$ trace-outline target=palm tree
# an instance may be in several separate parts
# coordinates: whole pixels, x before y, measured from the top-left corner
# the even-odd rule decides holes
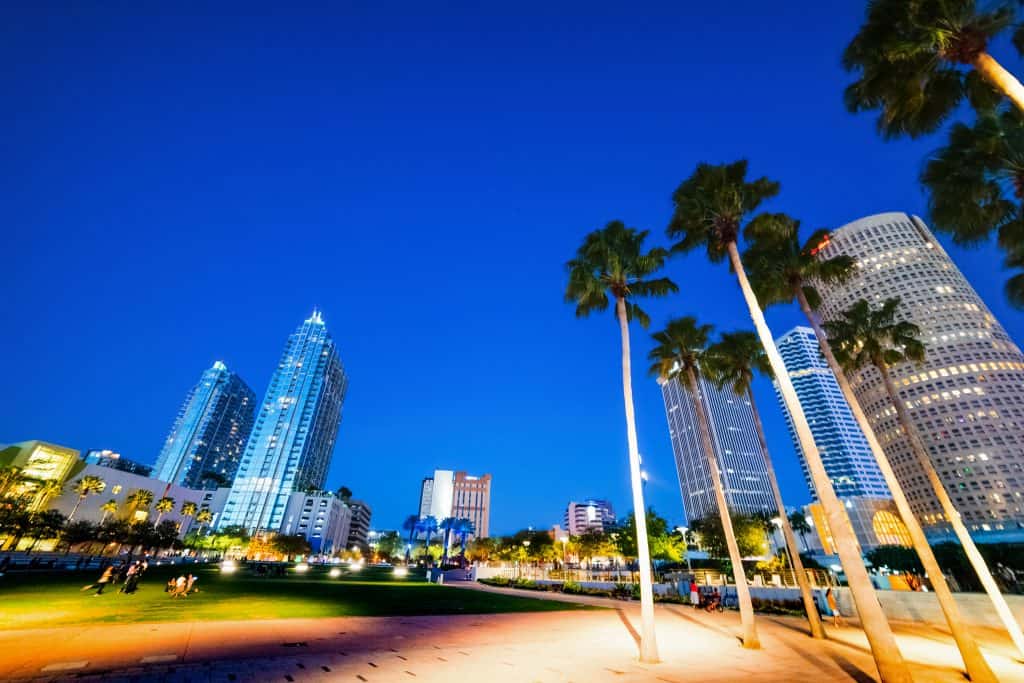
[[[971,245],[983,242],[995,233],[999,244],[1008,254],[1007,265],[1019,267],[1014,261],[1024,248],[1024,118],[1015,108],[980,112],[972,127],[958,122],[951,128],[947,145],[933,154],[922,171],[921,182],[929,190],[929,210],[932,226],[937,230],[950,234],[956,244]],[[1024,309],[1024,291],[1016,284],[1020,279],[1011,279],[1004,290],[1013,306]]]
[[[75,483],[73,490],[79,497],[74,506],[67,519],[70,524],[81,503],[91,494],[99,494],[105,489],[106,485],[105,481],[100,477],[93,475],[86,475]]]
[[[409,532],[408,541],[406,551],[406,563],[408,564],[410,558],[411,550],[415,534],[418,532],[418,527],[420,519],[418,515],[409,515],[403,523],[402,528]]]
[[[116,500],[112,499],[100,506],[100,510],[104,513],[101,519],[101,524],[105,523],[108,516],[117,512],[118,508],[118,504]]]
[[[669,236],[680,238],[673,251],[684,252],[703,247],[713,262],[719,262],[727,256],[736,275],[756,331],[768,357],[779,390],[789,414],[817,494],[831,529],[854,602],[881,678],[886,683],[910,681],[910,675],[872,585],[846,512],[836,495],[812,436],[809,425],[756,297],[748,281],[739,253],[737,242],[745,221],[762,202],[778,193],[780,185],[763,177],[752,182],[746,180],[747,162],[743,160],[730,164],[714,166],[700,163],[692,176],[679,186],[673,195],[675,210],[667,230]]]
[[[141,489],[136,490],[125,499],[133,512],[137,511],[141,508],[147,511],[154,499],[154,495],[152,491]]]
[[[644,242],[649,233],[626,227],[621,221],[614,221],[586,236],[575,257],[567,263],[569,281],[565,293],[565,301],[576,304],[576,317],[588,317],[593,311],[605,311],[609,305],[609,291],[613,299],[621,335],[623,389],[634,517],[636,526],[641,599],[641,618],[640,660],[644,662],[658,662],[658,655],[654,625],[653,594],[649,545],[646,530],[646,520],[632,391],[629,322],[634,319],[645,328],[649,325],[649,317],[633,300],[638,297],[663,296],[678,291],[678,287],[668,278],[650,278],[664,266],[668,253],[660,247],[644,252]]]
[[[437,519],[433,516],[426,516],[418,521],[418,531],[425,534],[424,551],[427,554],[433,535],[437,532],[439,527]]]
[[[721,389],[728,384],[735,395],[746,398],[750,404],[761,451],[765,461],[768,478],[778,513],[779,525],[782,531],[807,615],[812,636],[816,638],[824,638],[824,633],[809,582],[801,560],[795,536],[786,512],[770,455],[763,427],[752,388],[755,373],[771,377],[771,368],[763,349],[754,333],[744,331],[722,334],[719,342],[708,348],[704,360],[705,374]],[[769,533],[772,522],[768,519]]]
[[[63,482],[56,480],[47,480],[35,489],[35,499],[31,507],[32,510],[39,511],[43,510],[51,499],[60,496],[63,492]]]
[[[180,508],[180,513],[183,519],[178,525],[178,529],[180,530],[184,522],[184,518],[190,518],[194,517],[198,510],[198,504],[191,501],[184,501]]]
[[[21,478],[20,469],[15,467],[5,467],[0,469],[0,497],[6,496],[15,486],[21,482]]]
[[[201,534],[206,526],[213,521],[213,513],[208,509],[204,509],[197,512],[195,518],[200,525],[199,533]]]
[[[845,104],[852,113],[880,109],[877,127],[881,135],[889,139],[902,135],[914,137],[936,130],[966,96],[978,107],[985,108],[1002,94],[1010,99],[1018,109],[1024,111],[1024,86],[987,53],[990,40],[1015,23],[1015,13],[1009,3],[1001,3],[990,11],[980,11],[975,0],[874,0],[869,2],[866,21],[843,53],[843,67],[859,76],[845,91]]]
[[[158,514],[154,524],[155,525],[159,524],[161,519],[164,514],[174,511],[175,502],[174,498],[164,496],[157,501],[154,507]]]
[[[458,519],[454,517],[445,517],[439,524],[439,529],[444,531],[442,550],[442,564],[444,564],[448,557],[450,539],[457,525]]]
[[[787,516],[791,528],[798,534],[799,534],[804,545],[805,551],[808,550],[805,534],[811,532],[811,528],[804,513],[798,511],[794,511]]]
[[[664,381],[679,381],[691,396],[695,409],[700,437],[707,460],[711,483],[729,554],[737,589],[737,596],[743,630],[743,645],[747,648],[756,649],[760,647],[749,590],[723,487],[721,468],[712,442],[707,414],[698,380],[712,326],[698,324],[693,316],[670,319],[663,330],[652,335],[656,344],[648,356],[652,363],[649,372]]]
[[[748,224],[745,235],[751,243],[743,258],[759,301],[766,307],[776,304],[789,304],[795,300],[814,331],[822,355],[835,377],[842,393],[867,440],[926,572],[933,578],[932,584],[970,676],[974,681],[991,681],[992,674],[973,637],[967,629],[923,530],[912,510],[899,481],[829,343],[816,312],[822,301],[815,285],[841,283],[853,276],[856,267],[853,258],[843,255],[828,260],[820,257],[820,248],[828,239],[828,231],[818,230],[801,246],[799,239],[799,223],[790,217],[780,214],[765,214]]]
[[[897,318],[900,300],[896,297],[884,300],[881,307],[873,309],[866,300],[859,300],[844,312],[841,319],[825,322],[825,327],[836,359],[846,371],[852,373],[870,365],[877,369],[920,470],[927,478],[942,508],[945,519],[951,526],[1009,634],[1020,652],[1024,656],[1024,635],[1012,613],[939,477],[919,435],[913,426],[905,402],[900,398],[890,373],[891,367],[899,363],[910,362],[920,363],[925,358],[925,346],[919,339],[920,329],[915,325]],[[946,583],[940,569],[936,575],[926,566],[930,579],[938,578],[941,584]]]
[[[471,520],[467,518],[458,518],[455,528],[455,531],[460,543],[460,556],[465,558],[466,544],[469,536],[475,533],[475,526]]]

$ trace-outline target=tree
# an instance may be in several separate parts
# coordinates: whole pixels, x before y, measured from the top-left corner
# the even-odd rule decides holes
[[[408,542],[406,552],[406,560],[408,562],[415,535],[419,530],[419,523],[420,519],[418,515],[409,515],[403,523],[402,528],[409,532],[408,537]]]
[[[63,483],[57,480],[47,480],[40,485],[35,491],[35,500],[33,504],[33,509],[38,510],[43,510],[51,499],[60,496],[63,492]]]
[[[460,544],[460,555],[465,558],[467,540],[469,536],[475,533],[475,526],[471,520],[467,518],[459,518],[456,523],[454,530]]]
[[[800,535],[805,551],[809,549],[805,534],[810,533],[812,529],[808,522],[805,514],[798,511],[794,511],[788,515],[788,520],[793,531]]]
[[[213,514],[209,509],[204,509],[197,512],[195,518],[200,525],[199,533],[202,533],[203,529],[213,521]]]
[[[352,490],[346,486],[342,486],[338,489],[337,494],[343,502],[348,503],[351,499],[353,494]]]
[[[679,239],[672,250],[683,253],[704,247],[711,262],[719,262],[727,256],[735,274],[757,334],[767,355],[781,396],[788,411],[810,475],[824,512],[834,533],[838,553],[849,583],[849,587],[881,678],[887,683],[910,681],[910,675],[870,580],[845,509],[838,499],[822,461],[807,420],[760,306],[747,278],[737,242],[744,225],[762,202],[778,194],[780,186],[766,177],[747,182],[747,162],[743,160],[718,166],[700,163],[692,175],[681,183],[673,194],[674,212],[667,229],[668,236]]]
[[[397,531],[389,531],[381,534],[378,540],[377,551],[381,556],[393,561],[402,556],[404,543],[401,537]]]
[[[948,522],[964,549],[1003,623],[1018,649],[1024,655],[1024,635],[1015,619],[938,475],[924,445],[909,416],[905,402],[900,398],[890,373],[891,366],[906,362],[922,363],[925,356],[925,346],[919,339],[920,330],[917,326],[897,317],[900,302],[899,298],[888,298],[879,308],[874,308],[865,300],[859,300],[843,313],[842,317],[824,324],[835,357],[845,371],[852,373],[871,365],[879,374],[888,396],[896,412],[898,421],[913,454],[918,467],[928,480]],[[929,562],[935,560],[930,551],[922,560],[931,578],[933,572]],[[945,585],[943,574],[939,571],[932,584]]]
[[[163,549],[172,549],[178,540],[179,525],[171,520],[165,520],[156,524],[153,533],[153,545],[158,548]]]
[[[712,326],[699,324],[693,316],[670,319],[663,330],[652,335],[656,344],[648,354],[652,364],[649,372],[666,382],[679,381],[689,395],[693,403],[697,419],[699,436],[708,466],[709,477],[723,529],[729,556],[732,562],[743,631],[743,646],[755,650],[760,646],[749,589],[742,565],[742,556],[738,548],[724,491],[723,473],[711,438],[710,425],[704,402],[704,397],[698,382],[698,373],[703,363]]]
[[[950,130],[948,144],[930,157],[921,174],[921,182],[929,192],[929,212],[932,224],[936,230],[950,234],[958,245],[975,245],[995,234],[999,244],[1007,253],[1006,265],[1020,269],[1024,248],[1024,116],[1014,108],[981,112],[972,126],[957,122]],[[1016,275],[1006,283],[1005,294],[1015,307],[1024,309],[1024,275]]]
[[[83,520],[71,522],[69,517],[69,521],[60,534],[60,542],[65,545],[68,553],[73,546],[90,542],[96,540],[98,532],[98,526],[90,521]]]
[[[913,549],[896,545],[884,545],[875,547],[865,555],[874,567],[887,567],[893,571],[917,574],[921,574],[925,571],[919,559]]]
[[[108,516],[117,512],[119,506],[116,500],[112,499],[100,506],[100,509],[103,513],[100,524],[106,523]]]
[[[21,473],[19,468],[13,467],[0,468],[0,497],[7,496],[17,485],[21,483]]]
[[[181,504],[180,513],[183,518],[190,518],[195,516],[198,510],[198,504],[191,501],[186,501]]]
[[[125,499],[133,513],[134,512],[143,509],[147,511],[154,499],[154,495],[152,491],[141,489],[136,490]]]
[[[468,545],[465,551],[465,555],[469,560],[477,562],[486,562],[490,560],[492,556],[496,555],[498,549],[495,539],[489,538],[474,538]]]
[[[699,537],[700,547],[713,557],[729,558],[733,571],[743,572],[742,557],[760,556],[766,554],[767,544],[761,522],[754,516],[731,512],[729,516],[731,526],[734,531],[740,559],[734,558],[730,552],[720,516],[710,517],[691,521],[691,528]]]
[[[877,129],[888,140],[905,134],[914,137],[936,131],[966,96],[976,107],[985,108],[1002,94],[1019,109],[1024,110],[1024,88],[1017,79],[990,56],[987,50],[990,40],[1015,23],[1015,13],[1009,3],[1000,3],[990,11],[980,11],[975,0],[872,0],[868,5],[866,21],[843,53],[843,67],[857,74],[857,78],[845,91],[845,104],[851,112],[878,110]]]
[[[291,535],[285,534],[276,534],[270,543],[273,550],[285,556],[287,560],[296,555],[304,555],[309,553],[311,548],[305,537],[300,534]]]
[[[172,498],[165,496],[157,501],[154,507],[158,513],[155,524],[159,524],[163,515],[174,510],[175,500]]]
[[[25,552],[27,553],[31,552],[39,540],[54,538],[58,537],[67,519],[58,510],[45,510],[47,511],[34,512],[29,515],[29,525],[28,532],[32,538],[32,542]]]
[[[621,221],[614,221],[586,236],[575,257],[567,263],[568,277],[565,300],[576,304],[576,317],[588,317],[592,312],[608,310],[610,293],[614,303],[621,336],[623,390],[629,457],[634,520],[641,530],[638,536],[638,550],[640,569],[641,618],[640,660],[644,662],[659,661],[654,626],[653,591],[648,542],[643,525],[645,514],[632,389],[629,324],[634,319],[646,329],[650,319],[634,300],[643,297],[661,297],[677,291],[678,287],[670,279],[650,277],[663,267],[668,254],[662,247],[644,251],[644,243],[649,233],[626,227]]]
[[[71,522],[80,505],[89,495],[101,493],[105,489],[106,485],[105,481],[100,477],[92,475],[88,475],[75,482],[73,489],[75,493],[79,496],[72,510],[68,516],[68,522]]]
[[[422,533],[425,535],[424,546],[424,550],[426,551],[434,534],[438,532],[438,520],[433,516],[427,516],[417,521],[417,533]]]
[[[439,529],[443,531],[442,552],[442,562],[447,560],[449,552],[449,545],[451,536],[457,524],[457,518],[451,517],[445,517],[438,525]]]
[[[780,528],[790,555],[793,569],[813,637],[824,638],[824,632],[811,588],[799,555],[799,549],[787,515],[752,387],[755,373],[772,377],[771,366],[755,334],[751,332],[742,331],[722,334],[719,341],[707,349],[704,360],[704,371],[720,390],[728,384],[735,395],[747,398],[750,406],[761,451],[765,461],[768,480],[776,506]],[[772,532],[773,523],[769,514],[767,534]]]
[[[817,314],[822,300],[815,285],[831,285],[846,282],[854,274],[856,266],[852,257],[842,255],[826,259],[821,254],[822,245],[827,244],[829,237],[826,230],[815,231],[802,246],[799,239],[799,222],[783,214],[764,214],[749,222],[744,234],[750,244],[743,258],[759,301],[766,307],[777,304],[797,303],[813,330],[820,350],[870,447],[915,547],[929,575],[941,573],[927,538],[916,517],[874,431],[838,361],[833,352]],[[973,637],[965,627],[958,607],[944,579],[941,575],[933,584],[937,597],[972,680],[983,681],[991,680],[991,670],[981,654]]]

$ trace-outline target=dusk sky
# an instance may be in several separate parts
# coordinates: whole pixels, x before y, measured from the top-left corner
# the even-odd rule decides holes
[[[610,313],[578,321],[563,300],[565,265],[586,233],[615,218],[651,231],[652,244],[664,244],[672,190],[699,163],[750,159],[752,173],[781,180],[783,193],[766,207],[798,216],[808,232],[888,210],[925,214],[925,199],[916,179],[923,160],[944,136],[886,144],[875,135],[873,117],[846,113],[839,55],[863,18],[864,1],[775,3],[509,3],[326,3],[307,6],[207,3],[7,8],[0,35],[6,102],[0,149],[2,230],[0,443],[42,439],[79,449],[108,448],[152,464],[187,391],[216,359],[241,374],[261,399],[290,332],[318,306],[340,350],[351,384],[327,486],[347,485],[374,509],[374,528],[393,528],[416,509],[421,479],[437,468],[492,474],[492,534],[560,522],[567,501],[588,496],[611,498],[620,516],[630,510],[617,328]],[[635,393],[649,504],[677,524],[683,513],[659,387],[646,376],[648,333],[634,326]],[[711,266],[696,254],[669,263],[681,294],[649,305],[655,329],[671,315],[693,314],[725,331],[752,326],[726,265]],[[1005,303],[997,250],[955,248],[942,238],[954,259],[1016,341],[1024,340],[1024,318]],[[771,385],[762,380],[756,388],[787,505],[810,500]],[[797,310],[773,309],[767,317],[777,337],[802,320]],[[1000,43],[992,52],[1011,71],[1021,72],[1020,58]]]

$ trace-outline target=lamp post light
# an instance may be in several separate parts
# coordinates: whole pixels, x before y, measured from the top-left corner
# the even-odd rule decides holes
[[[689,530],[689,528],[685,526],[677,526],[676,530],[681,536],[684,542],[685,556],[688,572],[692,574],[691,559],[689,553],[689,545],[687,542],[686,535]]]

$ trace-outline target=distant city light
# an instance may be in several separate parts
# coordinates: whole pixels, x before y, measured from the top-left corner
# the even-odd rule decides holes
[[[339,568],[335,567],[330,569],[329,574],[330,578],[336,578],[340,576],[341,575],[341,571]]]

